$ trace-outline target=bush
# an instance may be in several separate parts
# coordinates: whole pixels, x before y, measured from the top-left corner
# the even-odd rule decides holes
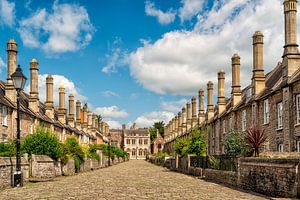
[[[193,129],[191,133],[190,132],[190,137],[186,138],[178,138],[176,139],[174,147],[175,147],[175,152],[180,155],[185,156],[183,155],[194,154],[199,156],[202,155],[202,156],[206,155],[206,142],[204,138],[205,134],[204,131],[199,130],[201,129]]]
[[[75,165],[75,171],[78,172],[80,171],[80,165],[84,162],[85,154],[82,148],[79,144],[76,137],[72,136],[71,136],[69,137],[68,137],[62,147],[62,152],[64,152],[64,153],[62,157],[66,158],[70,157],[74,159]]]
[[[6,143],[0,143],[0,157],[12,157],[16,155],[16,141],[11,140]]]
[[[24,153],[28,153],[29,157],[33,154],[40,155],[46,155],[50,157],[55,160],[59,159],[61,155],[61,146],[57,137],[50,130],[40,126],[37,128],[33,134],[27,136],[24,140],[21,146],[22,152]]]
[[[161,151],[160,151],[157,153],[153,155],[157,158],[159,158],[164,159],[164,158],[169,156],[168,153]]]
[[[238,156],[244,153],[245,151],[246,150],[244,133],[239,132],[232,130],[226,135],[224,140],[225,150],[225,154],[231,156]]]
[[[90,144],[87,152],[87,157],[90,158],[95,159],[99,161],[100,159],[99,153],[98,155],[97,152],[97,145],[95,144]]]

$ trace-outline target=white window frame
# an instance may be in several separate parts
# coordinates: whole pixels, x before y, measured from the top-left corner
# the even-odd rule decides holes
[[[298,141],[296,142],[297,148],[297,152],[300,152],[300,141]]]
[[[247,122],[246,121],[246,113],[247,115],[246,110],[243,110],[242,113],[242,131],[246,131]]]
[[[284,152],[283,148],[284,148],[283,144],[278,144],[278,152]]]
[[[222,127],[223,133],[226,133],[226,123],[225,122],[227,121],[223,120],[222,123]]]
[[[283,127],[283,106],[282,102],[278,103],[277,104],[277,127],[278,129],[282,129]]]
[[[296,96],[296,118],[297,122],[295,123],[300,124],[300,94],[299,94],[297,95]]]
[[[269,124],[269,102],[267,98],[265,101],[264,99],[264,124]]]
[[[7,126],[7,120],[8,110],[6,106],[2,106],[2,124],[3,126]]]

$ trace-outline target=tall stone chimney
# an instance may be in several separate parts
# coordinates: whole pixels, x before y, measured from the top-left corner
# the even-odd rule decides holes
[[[65,100],[65,88],[62,86],[60,86],[59,89],[59,102],[58,115],[58,119],[61,123],[65,124],[66,122],[66,115]]]
[[[185,133],[187,129],[186,128],[187,124],[187,120],[186,115],[187,117],[186,113],[186,109],[184,106],[182,109],[182,133]]]
[[[30,92],[29,103],[29,107],[32,111],[36,113],[39,112],[39,105],[38,88],[38,63],[36,59],[32,59],[30,63]]]
[[[179,116],[175,116],[175,136],[177,136],[179,131],[178,120],[179,122],[178,117]]]
[[[224,70],[220,70],[218,73],[218,114],[220,114],[224,111],[226,107],[225,94],[225,74]]]
[[[205,121],[205,117],[204,102],[204,90],[200,89],[198,93],[199,106],[198,115],[198,122],[199,126]]]
[[[197,114],[197,108],[196,101],[196,97],[193,96],[191,100],[192,104],[192,127],[196,127],[198,123]]]
[[[50,119],[54,119],[54,115],[53,98],[53,77],[50,75],[49,74],[46,78],[46,99],[45,103],[46,109],[45,113]]]
[[[175,135],[176,133],[176,121],[175,116],[172,120],[172,134]]]
[[[79,130],[81,130],[81,103],[78,99],[76,102],[76,128]]]
[[[288,80],[300,66],[300,58],[298,46],[297,41],[297,0],[284,0],[284,4],[283,2],[284,7],[285,25],[285,43],[283,57],[283,78],[284,80]]]
[[[214,116],[214,112],[213,97],[213,84],[210,80],[207,84],[207,94],[208,92],[207,101],[207,118],[208,120]]]
[[[191,129],[192,123],[191,110],[191,106],[190,102],[187,102],[186,107],[187,112],[186,110],[187,116],[187,121],[186,124],[187,122],[186,130],[189,131],[190,127]]]
[[[82,127],[84,131],[86,131],[88,127],[88,118],[87,114],[88,110],[87,109],[87,105],[86,103],[83,107],[83,120]]]
[[[68,119],[68,123],[71,127],[75,127],[74,111],[74,96],[75,95],[71,94],[69,96],[69,108]]]
[[[181,112],[178,112],[178,116],[177,114],[178,118],[178,134],[181,135],[182,133],[182,117]]]
[[[241,93],[240,76],[240,58],[238,54],[234,54],[231,60],[232,60],[232,90],[231,95],[232,93],[232,106],[234,107],[241,99]]]
[[[18,53],[17,47],[17,43],[13,40],[15,39],[10,39],[7,44],[7,82],[5,86],[5,95],[11,100],[15,103],[16,103],[17,94],[12,81],[11,76],[16,70],[17,66],[17,51]]]
[[[92,119],[92,112],[90,111],[88,111],[88,128],[89,130],[92,129],[92,122],[93,124]]]
[[[259,94],[265,87],[265,79],[263,61],[263,35],[260,31],[256,31],[254,35],[253,36],[253,72],[252,83],[253,89],[252,93],[255,95]]]

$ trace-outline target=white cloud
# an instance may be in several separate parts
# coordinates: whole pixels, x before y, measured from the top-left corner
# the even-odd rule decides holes
[[[98,107],[93,111],[97,114],[99,114],[104,118],[108,119],[115,118],[127,118],[129,115],[129,113],[124,110],[120,110],[119,107],[114,105],[115,106],[105,107]]]
[[[0,68],[5,67],[6,66],[2,58],[0,56]]]
[[[153,43],[149,43],[139,48],[130,54],[130,65],[131,75],[145,88],[151,91],[161,94],[186,95],[195,95],[200,87],[206,89],[206,83],[210,80],[217,84],[217,72],[223,68],[226,73],[226,84],[230,86],[231,76],[231,56],[237,52],[241,57],[241,73],[242,87],[251,82],[252,66],[252,36],[255,31],[260,30],[264,33],[264,48],[265,68],[267,73],[280,61],[283,50],[284,40],[283,6],[281,0],[257,0],[253,1],[235,0],[230,0],[226,1],[215,1],[212,10],[205,13],[204,17],[200,17],[193,31],[173,31],[166,33],[159,39]]]
[[[15,23],[15,4],[14,2],[10,2],[6,0],[0,0],[0,24],[10,26],[8,27],[12,27]]]
[[[157,18],[158,22],[163,25],[166,25],[174,21],[175,19],[176,13],[172,10],[171,9],[166,12],[163,12],[162,10],[155,8],[155,4],[149,1],[146,1],[145,6],[145,12],[148,16],[152,16]]]
[[[163,101],[160,106],[162,110],[171,112],[176,113],[181,111],[182,107],[186,105],[187,101],[187,99],[180,99],[182,100],[174,101]]]
[[[36,48],[42,48],[45,52],[52,53],[56,53],[73,52],[85,47],[91,41],[94,30],[93,26],[89,20],[89,16],[85,8],[76,4],[59,4],[56,0],[52,7],[52,11],[48,12],[45,8],[38,10],[29,17],[23,19],[19,22],[20,26],[18,30],[24,45],[29,47]]]
[[[112,91],[107,90],[107,91],[102,92],[102,96],[107,97],[119,97],[119,94],[116,93]]]
[[[67,109],[68,107],[68,96],[69,94],[73,94],[75,96],[75,100],[80,100],[83,104],[83,102],[87,101],[87,97],[86,97],[80,93],[80,89],[78,89],[72,81],[65,77],[61,75],[52,75],[53,79],[53,95],[54,105],[58,107],[59,97],[59,88],[60,86],[64,86],[66,93],[65,98],[66,102],[65,103]],[[46,98],[46,78],[49,74],[43,74],[38,76],[38,83],[39,95],[40,101],[45,102]],[[28,85],[25,89],[25,90],[28,94],[30,90],[30,85]]]
[[[181,20],[181,22],[185,22],[183,21],[189,20],[196,15],[202,10],[204,2],[204,0],[182,0],[181,3],[183,4],[181,8],[179,10],[179,16]]]
[[[151,127],[154,123],[155,122],[160,121],[164,121],[165,123],[170,121],[174,116],[175,115],[171,112],[163,111],[155,111],[157,112],[152,112],[146,113],[141,116],[138,117],[135,121],[137,127],[142,128],[147,127]]]
[[[108,123],[110,129],[119,129],[123,126],[122,125],[119,121],[111,120],[107,120],[104,122]]]

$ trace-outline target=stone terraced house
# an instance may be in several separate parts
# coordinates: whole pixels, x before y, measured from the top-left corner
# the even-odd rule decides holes
[[[218,73],[218,81],[217,106],[213,102],[213,82],[209,81],[207,84],[207,108],[205,113],[204,106],[204,90],[200,89],[198,96],[198,116],[196,108],[197,103],[195,97],[188,103],[176,117],[169,122],[165,128],[165,138],[166,142],[164,149],[169,152],[174,152],[173,146],[174,142],[177,137],[186,137],[192,127],[201,126],[205,128],[208,132],[208,154],[213,155],[219,155],[224,154],[224,136],[232,129],[243,132],[254,126],[264,130],[269,138],[264,147],[264,151],[269,152],[300,152],[300,55],[297,42],[297,0],[285,0],[283,4],[284,11],[285,31],[285,41],[282,59],[271,71],[265,74],[264,70],[263,55],[263,33],[256,31],[253,36],[253,66],[252,71],[251,84],[241,90],[240,81],[240,58],[238,54],[234,54],[231,59],[232,63],[232,72],[231,97],[225,98],[225,73],[222,69]]]
[[[65,105],[65,98],[66,92],[64,87],[60,85],[59,92],[59,103],[58,107],[54,107],[53,96],[53,77],[49,74],[46,79],[46,101],[42,103],[39,99],[38,82],[38,63],[36,59],[32,59],[30,63],[30,93],[21,92],[20,97],[21,138],[33,133],[35,128],[39,125],[52,129],[62,143],[68,136],[72,135],[76,136],[81,144],[85,144],[96,143],[100,144],[108,141],[108,139],[104,136],[109,130],[108,124],[101,121],[99,122],[95,114],[88,110],[87,103],[82,107],[79,99],[76,103],[76,119],[75,116],[75,105],[74,94],[69,94],[68,99],[69,104],[67,109]],[[0,81],[0,120],[1,124],[0,129],[0,142],[5,142],[10,139],[16,138],[17,124],[16,118],[17,118],[16,104],[17,100],[17,94],[12,82],[11,75],[17,69],[17,43],[11,38],[7,44],[7,81]]]

